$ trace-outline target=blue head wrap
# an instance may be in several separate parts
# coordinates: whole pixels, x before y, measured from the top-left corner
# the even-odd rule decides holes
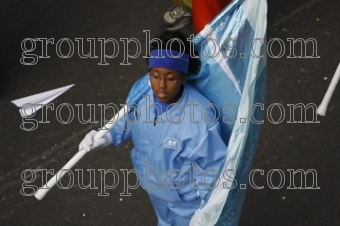
[[[189,56],[188,54],[173,50],[161,49],[155,49],[157,50],[153,50],[149,53],[152,58],[149,58],[149,64],[148,69],[150,72],[151,68],[158,67],[165,68],[181,72],[185,74],[188,74],[189,61]]]

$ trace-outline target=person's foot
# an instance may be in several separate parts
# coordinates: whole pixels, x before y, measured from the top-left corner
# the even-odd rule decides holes
[[[192,20],[192,16],[191,13],[188,12],[176,5],[174,5],[171,9],[164,14],[163,21],[163,26],[168,30],[177,30],[182,28],[189,24]]]

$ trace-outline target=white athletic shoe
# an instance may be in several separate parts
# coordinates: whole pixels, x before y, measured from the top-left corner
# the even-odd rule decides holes
[[[182,28],[191,23],[192,19],[192,14],[184,10],[178,6],[176,5],[174,5],[171,9],[164,14],[163,21],[163,26],[168,30],[177,30]]]

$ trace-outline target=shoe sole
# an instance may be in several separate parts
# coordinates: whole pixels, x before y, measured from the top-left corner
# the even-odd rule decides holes
[[[177,22],[176,26],[170,27],[163,26],[167,29],[165,30],[177,30],[182,28],[186,26],[192,22],[191,16],[190,18],[183,18],[183,20],[181,20],[178,24]]]

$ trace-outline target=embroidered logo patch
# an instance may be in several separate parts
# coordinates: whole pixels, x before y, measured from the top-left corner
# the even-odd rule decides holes
[[[166,137],[168,138],[165,138],[163,142],[165,146],[166,146],[173,149],[177,149],[181,146],[179,146],[179,142],[175,139],[170,137]]]

